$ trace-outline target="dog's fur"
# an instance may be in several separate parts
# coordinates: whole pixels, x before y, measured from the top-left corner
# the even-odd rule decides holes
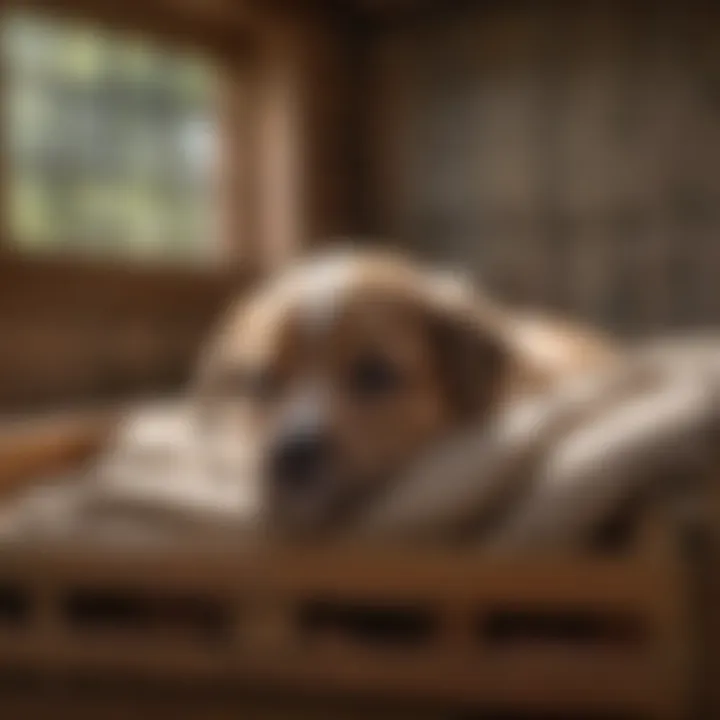
[[[342,524],[423,451],[468,425],[489,421],[504,405],[516,398],[547,390],[577,373],[609,365],[616,356],[614,344],[595,331],[570,324],[522,316],[499,306],[468,285],[390,252],[340,250],[307,259],[231,308],[202,357],[195,390],[214,408],[221,402],[238,424],[238,433],[256,452],[259,472],[266,476],[264,501],[272,523],[283,528],[316,530]],[[292,468],[279,471],[275,459],[284,442],[311,434],[325,448],[310,470],[297,477]]]
[[[332,532],[332,539],[475,545],[494,552],[578,551],[637,526],[638,512],[658,503],[695,529],[707,522],[698,508],[707,508],[705,477],[717,477],[717,442],[720,437],[720,338],[711,336],[620,349],[591,330],[520,315],[501,307],[464,282],[390,254],[364,251],[325,254],[294,267],[230,309],[202,356],[193,397],[154,413],[146,407],[129,414],[117,429],[88,482],[51,509],[44,501],[8,512],[0,524],[0,533],[43,529],[52,510],[49,530],[78,527],[148,537],[195,527],[205,537],[231,532],[233,541],[265,538],[258,530]],[[299,437],[301,455],[277,466],[288,446],[296,449]]]

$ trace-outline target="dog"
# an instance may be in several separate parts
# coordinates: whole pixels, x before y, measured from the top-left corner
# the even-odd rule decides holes
[[[338,248],[309,256],[233,305],[222,319],[200,360],[193,392],[211,417],[222,417],[237,428],[238,440],[250,446],[260,478],[263,511],[270,527],[292,533],[324,533],[342,526],[387,489],[387,485],[423,452],[468,427],[486,424],[509,402],[546,391],[576,375],[610,365],[620,354],[615,342],[598,331],[570,323],[519,314],[494,302],[477,288],[392,251]]]
[[[706,517],[708,478],[717,477],[717,441],[720,436],[720,337],[713,335],[622,347],[591,328],[512,312],[464,281],[387,251],[338,250],[310,257],[231,306],[201,356],[193,391],[178,404],[128,413],[62,515],[62,526],[135,532],[145,521],[149,535],[195,529],[194,537],[224,536],[245,542],[281,535],[367,542],[475,546],[494,553],[573,552],[622,541],[652,505],[695,530],[713,526]],[[30,511],[9,509],[0,531],[48,525]]]

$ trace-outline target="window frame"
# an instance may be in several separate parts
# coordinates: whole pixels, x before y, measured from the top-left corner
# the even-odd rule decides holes
[[[196,5],[175,0],[114,0],[100,4],[91,0],[6,0],[0,3],[3,18],[14,10],[26,11],[60,19],[91,23],[111,31],[128,32],[166,47],[198,50],[222,70],[218,104],[219,152],[221,159],[218,182],[220,223],[220,262],[204,263],[197,267],[164,260],[161,256],[149,262],[134,259],[73,256],[50,252],[27,253],[12,237],[8,221],[8,169],[5,132],[0,135],[0,281],[21,267],[44,277],[49,272],[70,272],[80,284],[75,291],[88,290],[99,294],[100,303],[107,292],[100,279],[111,280],[114,294],[121,293],[124,285],[129,295],[136,294],[137,285],[157,281],[158,293],[162,293],[168,278],[176,277],[185,284],[192,277],[199,286],[215,282],[222,276],[246,276],[255,263],[252,258],[252,244],[247,241],[254,223],[252,216],[250,162],[253,130],[250,126],[248,90],[253,87],[251,76],[253,65],[247,18],[234,5],[223,0],[204,0]],[[0,67],[0,94],[5,90],[5,68]]]

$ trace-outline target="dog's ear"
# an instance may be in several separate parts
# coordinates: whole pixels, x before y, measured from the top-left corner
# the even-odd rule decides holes
[[[218,320],[201,347],[192,370],[191,383],[191,394],[198,398],[206,399],[210,397],[219,389],[217,385],[222,378],[222,373],[226,358],[231,348],[233,338],[238,337],[237,328],[240,322],[244,308],[244,301],[239,301],[231,304]]]
[[[500,395],[511,365],[511,352],[505,336],[505,326],[501,312],[468,279],[444,273],[430,276],[423,302],[438,370],[454,415],[460,423],[480,419],[491,410]]]

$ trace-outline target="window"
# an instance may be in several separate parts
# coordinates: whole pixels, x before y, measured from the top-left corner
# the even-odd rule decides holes
[[[136,38],[102,32],[88,26],[25,14],[6,17],[1,31],[5,81],[6,202],[10,243],[23,252],[65,253],[165,261],[212,261],[218,254],[215,172],[218,127],[215,119],[217,78],[213,68],[202,58],[186,53],[160,49]]]

